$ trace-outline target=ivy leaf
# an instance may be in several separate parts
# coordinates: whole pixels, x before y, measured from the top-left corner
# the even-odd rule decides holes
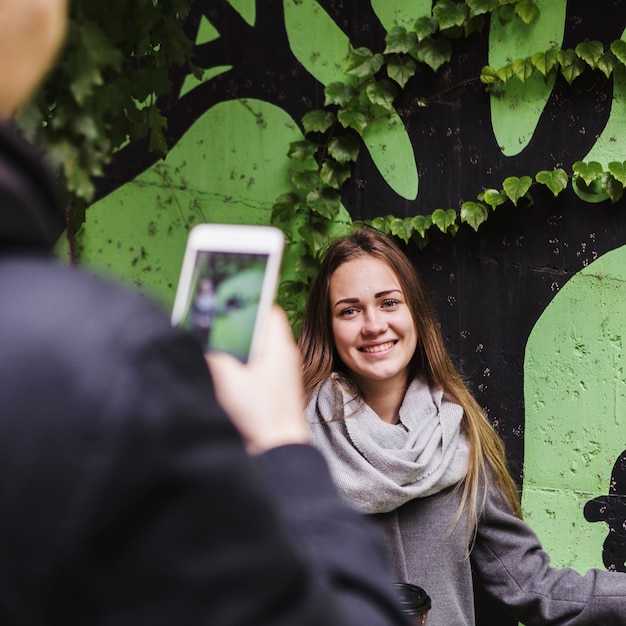
[[[150,135],[148,147],[149,151],[159,155],[162,157],[166,155],[169,149],[164,133],[168,125],[168,121],[166,117],[162,115],[160,109],[153,104],[143,110],[146,116],[146,122],[150,130]]]
[[[506,195],[500,191],[493,189],[486,189],[484,193],[480,194],[479,199],[483,201],[490,206],[491,206],[494,211],[498,205],[499,206],[505,203],[507,199]]]
[[[604,172],[602,176],[602,189],[606,192],[610,199],[612,204],[613,204],[620,200],[624,194],[624,187],[622,183],[614,178],[612,174]]]
[[[325,96],[324,106],[335,105],[342,107],[346,106],[355,96],[356,92],[353,87],[341,82],[332,82],[327,85],[324,90]]]
[[[514,75],[523,83],[530,77],[535,69],[531,59],[523,58],[519,58],[514,61],[511,65],[512,70]]]
[[[387,111],[392,112],[396,111],[393,104],[397,93],[392,83],[388,81],[380,81],[371,80],[366,87],[366,95],[371,103],[382,107]]]
[[[558,50],[557,53],[558,60],[561,67],[562,74],[570,86],[576,78],[585,70],[585,64],[578,56],[574,50],[569,49],[567,50]]]
[[[576,46],[575,51],[579,57],[583,59],[592,69],[596,68],[598,63],[604,52],[604,45],[598,41],[591,41],[587,42],[582,42]]]
[[[481,71],[480,79],[483,84],[494,84],[500,80],[498,76],[497,72],[493,67],[489,66],[484,66]]]
[[[335,136],[329,141],[328,148],[328,152],[334,159],[340,163],[344,163],[352,161],[356,161],[360,150],[360,143],[357,137],[350,135],[344,135],[340,136]]]
[[[330,221],[317,219],[318,220],[312,220],[307,224],[299,228],[298,231],[302,238],[309,247],[314,257],[319,257],[319,253],[324,249],[328,241],[328,230],[330,225]]]
[[[305,201],[312,211],[328,220],[333,220],[339,212],[341,204],[341,197],[338,191],[329,187],[325,187],[320,190],[314,190],[308,193]]]
[[[417,67],[416,62],[410,57],[407,56],[403,57],[392,57],[387,64],[387,75],[402,87],[404,87],[410,78],[415,74]]]
[[[366,223],[367,223],[373,228],[384,234],[389,234],[389,223],[385,217],[379,216]]]
[[[602,71],[608,79],[617,65],[617,60],[614,54],[609,50],[602,55],[597,64],[597,68]]]
[[[302,141],[291,142],[287,155],[291,159],[297,161],[306,161],[314,156],[319,146],[313,142],[306,140],[300,140]]]
[[[449,209],[446,211],[442,209],[437,209],[431,214],[432,221],[443,233],[450,231],[453,235],[459,227],[456,223],[457,217],[457,212],[453,209]]]
[[[320,181],[319,173],[315,170],[306,170],[304,171],[297,171],[292,174],[291,178],[292,182],[296,188],[306,192],[316,189]]]
[[[567,174],[562,168],[558,168],[552,171],[547,171],[545,170],[538,172],[535,178],[537,182],[543,184],[549,188],[555,197],[567,187],[569,179]]]
[[[409,32],[406,28],[399,26],[394,26],[387,34],[385,38],[386,46],[384,53],[389,54],[393,53],[404,54],[409,53],[417,44],[417,34],[414,32]]]
[[[442,30],[456,26],[462,26],[468,16],[468,6],[464,3],[457,4],[450,0],[438,0],[438,1],[433,8],[432,13],[433,17],[439,22],[439,28]]]
[[[476,231],[478,230],[479,226],[487,220],[489,211],[485,204],[478,202],[464,202],[461,207],[460,214],[461,222],[464,222],[468,224]]]
[[[610,50],[623,65],[626,65],[626,41],[621,40],[617,40],[610,44]]]
[[[362,134],[369,122],[369,118],[365,113],[364,109],[355,107],[353,108],[349,108],[343,109],[338,112],[338,119],[344,128],[352,128],[360,134]]]
[[[449,40],[445,38],[440,38],[436,40],[431,38],[427,38],[419,43],[416,50],[417,59],[425,63],[429,66],[436,72],[439,67],[444,63],[449,61],[452,53],[452,46]]]
[[[335,115],[333,112],[321,109],[317,109],[309,112],[302,117],[302,122],[305,133],[316,132],[324,132],[330,128],[336,119]]]
[[[417,19],[414,24],[414,30],[417,36],[418,41],[422,41],[437,32],[438,25],[437,20],[431,17],[425,16]]]
[[[514,76],[512,64],[509,64],[497,70],[497,75],[499,79],[503,82],[508,82],[510,78]]]
[[[400,238],[407,244],[412,234],[412,228],[410,222],[410,218],[404,219],[396,218],[391,222],[390,226],[390,230],[391,234]]]
[[[530,24],[540,16],[540,11],[538,7],[533,0],[522,0],[521,2],[517,2],[515,6],[515,12],[526,25]]]
[[[326,160],[323,164],[320,171],[320,178],[328,186],[338,190],[351,175],[351,167],[348,165],[341,164],[333,160]]]
[[[384,60],[382,54],[378,53],[374,54],[370,49],[364,47],[356,48],[352,48],[348,56],[348,61],[346,73],[361,78],[373,76],[379,71],[383,64]]]
[[[532,179],[528,176],[524,176],[520,178],[516,177],[509,177],[504,180],[503,185],[504,190],[507,196],[513,203],[516,207],[518,202],[528,191],[532,183]]]
[[[537,52],[530,57],[531,62],[538,71],[546,78],[550,72],[558,63],[558,52],[556,48],[552,48],[544,52]]]
[[[595,180],[601,177],[603,171],[603,167],[599,162],[593,161],[587,163],[580,161],[578,161],[573,164],[573,172],[584,180],[586,185],[590,185]]]
[[[271,216],[272,222],[276,221],[281,222],[289,222],[295,213],[295,208],[300,199],[295,193],[287,193],[279,196],[271,208],[272,212]]]
[[[470,10],[470,16],[482,15],[483,14],[494,11],[499,5],[499,0],[466,0],[466,4],[467,4]]]
[[[467,38],[474,33],[481,33],[485,25],[485,19],[481,16],[474,16],[465,22],[464,32],[464,36]]]
[[[431,215],[418,215],[411,218],[411,225],[415,231],[419,233],[422,238],[426,238],[426,231],[432,226],[433,222]]]
[[[608,164],[608,170],[617,180],[621,182],[623,186],[626,186],[626,161],[622,162],[613,161]]]

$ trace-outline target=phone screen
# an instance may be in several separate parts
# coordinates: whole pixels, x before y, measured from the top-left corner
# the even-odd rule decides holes
[[[268,254],[216,251],[197,251],[187,305],[181,320],[181,325],[197,337],[201,342],[206,352],[213,351],[228,352],[244,362],[248,360],[254,332],[258,309],[261,297],[268,258]]]

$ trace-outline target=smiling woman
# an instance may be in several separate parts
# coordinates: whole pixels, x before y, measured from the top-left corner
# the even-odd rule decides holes
[[[308,421],[312,439],[326,457],[336,483],[344,497],[383,530],[397,580],[422,587],[432,598],[428,626],[474,625],[474,584],[480,586],[493,602],[505,607],[510,615],[524,623],[578,626],[591,623],[626,624],[626,575],[594,569],[584,578],[572,569],[554,569],[534,532],[522,521],[516,488],[506,468],[503,443],[462,381],[447,353],[433,306],[413,266],[393,241],[378,232],[366,229],[332,241],[323,258],[305,310],[299,344],[303,359]]]

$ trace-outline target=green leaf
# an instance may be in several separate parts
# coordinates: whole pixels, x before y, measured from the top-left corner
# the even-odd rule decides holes
[[[370,49],[364,47],[356,48],[352,48],[348,56],[348,60],[346,72],[348,74],[362,78],[375,75],[383,65],[384,59],[382,55],[378,53],[374,54]]]
[[[319,173],[315,170],[306,170],[304,171],[297,171],[292,174],[291,179],[295,187],[303,191],[308,191],[316,189],[320,181]]]
[[[452,47],[449,40],[443,37],[436,40],[429,38],[424,40],[419,43],[416,52],[418,60],[424,62],[436,72],[439,67],[450,60],[452,51]]]
[[[360,134],[362,134],[369,122],[369,118],[363,108],[349,108],[343,109],[338,112],[338,119],[344,128],[352,128]]]
[[[561,67],[562,74],[570,86],[575,79],[583,72],[586,66],[584,62],[578,56],[574,50],[570,49],[566,50],[558,50],[557,55],[559,63]]]
[[[346,106],[356,95],[355,89],[351,86],[341,82],[332,82],[327,85],[324,90],[325,96],[324,106],[335,105],[342,107]]]
[[[515,12],[526,25],[530,24],[540,16],[540,11],[538,7],[533,0],[522,0],[521,2],[517,2],[515,6]]]
[[[470,16],[480,15],[494,11],[499,5],[499,0],[465,0],[470,10]]]
[[[616,66],[618,62],[614,54],[609,50],[602,55],[597,64],[597,68],[602,71],[607,78],[609,78]]]
[[[366,92],[368,98],[371,103],[383,107],[386,111],[395,112],[394,103],[397,92],[393,86],[393,83],[372,80],[367,83]]]
[[[581,177],[584,181],[586,185],[590,185],[595,180],[601,177],[603,171],[603,167],[599,162],[593,161],[587,163],[580,161],[578,161],[573,164],[573,173]]]
[[[438,21],[431,17],[426,16],[416,19],[414,26],[414,30],[417,36],[418,41],[422,41],[437,32],[438,26]]]
[[[470,36],[474,33],[480,33],[483,31],[485,24],[485,19],[481,16],[474,16],[465,22],[464,31],[464,35],[466,38]]]
[[[604,52],[604,45],[598,41],[591,41],[587,42],[582,42],[576,46],[575,51],[580,58],[581,58],[593,69],[597,68],[598,63]]]
[[[412,227],[410,222],[410,218],[404,219],[395,218],[390,225],[390,230],[391,234],[400,238],[407,244],[412,234]]]
[[[445,233],[449,231],[454,233],[457,219],[457,212],[453,209],[444,210],[442,209],[436,209],[431,216],[433,224],[437,226],[441,231]]]
[[[299,199],[297,195],[293,193],[289,193],[280,195],[272,206],[272,222],[278,221],[279,222],[288,222],[294,217],[296,206],[299,201]]]
[[[313,132],[324,132],[330,128],[336,120],[336,116],[333,112],[321,109],[317,109],[309,112],[302,117],[302,123],[306,134]]]
[[[550,72],[558,63],[558,52],[556,48],[552,48],[544,52],[537,52],[530,57],[531,62],[538,71],[546,78]]]
[[[514,61],[511,65],[514,74],[523,84],[530,77],[535,69],[531,59],[523,58],[519,58]]]
[[[622,198],[624,194],[624,185],[610,174],[605,172],[602,176],[602,187],[609,197],[613,205]]]
[[[487,189],[478,197],[495,210],[497,206],[499,206],[505,203],[507,199],[506,195],[502,192],[495,189]]]
[[[433,8],[432,13],[433,17],[438,21],[440,30],[442,30],[456,26],[462,26],[468,16],[468,9],[467,5],[463,3],[457,4],[451,0],[438,0]]]
[[[460,214],[461,221],[469,224],[476,232],[480,225],[486,221],[489,213],[487,206],[479,202],[464,202],[461,207]]]
[[[379,216],[366,223],[367,223],[374,228],[384,234],[389,234],[389,230],[390,226],[388,222],[385,217]]]
[[[408,32],[405,27],[398,26],[394,26],[387,34],[385,38],[386,46],[384,53],[387,54],[395,53],[402,54],[409,53],[417,44],[417,36],[415,32]]]
[[[549,188],[555,197],[568,186],[569,177],[566,172],[560,168],[558,168],[552,171],[547,171],[545,170],[538,172],[535,178],[537,182],[543,184]]]
[[[340,163],[343,163],[356,161],[360,150],[360,142],[357,137],[350,135],[343,135],[339,136],[335,136],[329,141],[328,150],[330,156]]]
[[[330,225],[330,221],[316,219],[318,220],[311,220],[311,222],[304,226],[300,227],[298,231],[302,238],[310,249],[314,257],[318,257],[320,253],[325,247],[328,241],[328,232]]]
[[[431,215],[418,215],[411,218],[411,225],[413,229],[419,233],[422,238],[426,237],[426,233],[427,231],[433,223]]]
[[[407,57],[392,57],[387,64],[387,75],[402,87],[404,87],[410,78],[415,74],[417,67],[416,63],[412,58],[407,56]]]
[[[483,84],[494,84],[500,80],[498,76],[497,72],[493,67],[489,66],[484,66],[481,71],[480,79]]]
[[[513,203],[516,207],[518,202],[528,191],[532,183],[532,179],[528,176],[524,176],[520,178],[516,177],[509,177],[504,180],[503,184],[503,188],[507,196]]]
[[[608,170],[617,180],[621,182],[623,186],[626,186],[626,161],[622,162],[613,161],[608,164]]]
[[[512,64],[509,64],[497,70],[497,75],[500,80],[506,83],[514,76]]]
[[[343,184],[351,175],[351,167],[348,165],[341,164],[333,160],[326,160],[322,165],[320,172],[320,177],[325,184],[335,189],[340,189]]]
[[[301,140],[299,141],[293,142],[289,145],[289,149],[287,155],[290,159],[297,161],[305,161],[313,157],[317,151],[319,147],[317,144],[308,140]]]
[[[626,41],[620,40],[616,40],[610,46],[611,51],[620,62],[622,65],[626,65]]]
[[[313,212],[318,214],[328,220],[333,220],[339,212],[341,207],[341,197],[338,191],[329,187],[325,187],[320,190],[313,190],[307,195],[306,202]]]

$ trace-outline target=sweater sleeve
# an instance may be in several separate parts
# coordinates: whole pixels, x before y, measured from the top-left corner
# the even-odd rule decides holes
[[[483,516],[480,521],[471,559],[477,581],[489,596],[507,609],[511,616],[528,625],[582,626],[589,624],[601,624],[605,626],[617,626],[626,624],[626,574],[593,569],[582,575],[570,568],[557,569],[550,565],[550,556],[543,550],[538,538],[529,526],[511,513],[500,491],[492,486],[489,492]]]

